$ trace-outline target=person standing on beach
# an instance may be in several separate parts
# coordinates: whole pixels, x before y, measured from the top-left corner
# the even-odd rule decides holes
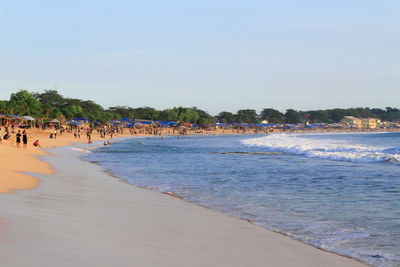
[[[16,142],[18,149],[20,147],[21,139],[21,133],[19,129],[16,135]]]
[[[23,147],[26,148],[27,148],[27,143],[28,139],[26,130],[24,130],[22,135]]]

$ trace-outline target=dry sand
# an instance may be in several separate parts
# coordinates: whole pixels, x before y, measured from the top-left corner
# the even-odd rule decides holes
[[[54,130],[39,131],[38,129],[30,129],[28,132],[28,145],[24,149],[22,144],[17,148],[15,134],[8,140],[3,140],[0,144],[0,168],[1,172],[0,179],[0,193],[9,193],[21,189],[29,189],[35,187],[39,181],[38,179],[21,173],[22,172],[47,173],[49,174],[53,172],[50,165],[42,161],[38,160],[35,156],[40,155],[44,155],[47,153],[32,145],[37,138],[42,148],[48,148],[56,146],[64,146],[74,142],[87,143],[86,134],[82,135],[80,139],[74,138],[73,133],[65,133],[62,135],[58,134],[56,139],[50,139],[49,136]],[[99,140],[99,137],[96,132],[93,136],[93,140]],[[128,135],[119,135],[123,137]]]
[[[40,179],[41,183],[35,189],[16,191],[12,194],[0,194],[0,266],[366,266],[354,260],[323,251],[241,220],[183,201],[177,198],[129,185],[108,175],[99,166],[80,160],[81,152],[75,150],[90,148],[86,143],[72,146],[52,148],[49,152],[52,156],[39,155],[47,164],[37,160],[29,153],[15,157],[37,168],[29,171],[39,171],[43,174],[32,174]],[[54,168],[53,174],[49,164]],[[66,143],[75,140],[65,140]],[[7,164],[1,166],[2,170]]]

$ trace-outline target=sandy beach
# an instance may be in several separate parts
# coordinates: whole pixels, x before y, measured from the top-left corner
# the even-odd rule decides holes
[[[299,4],[285,1],[64,1],[0,1],[0,267],[127,266],[238,266],[283,267],[400,266],[400,78],[398,61],[400,37],[399,1],[303,1]]]
[[[53,173],[52,169],[50,165],[36,158],[37,155],[44,155],[48,154],[39,148],[32,145],[35,140],[39,139],[41,148],[48,148],[56,146],[64,146],[73,142],[87,142],[87,138],[75,139],[71,133],[65,133],[61,136],[60,133],[56,139],[50,139],[49,134],[55,130],[40,131],[37,129],[28,129],[28,145],[24,149],[22,143],[19,149],[16,145],[14,133],[9,140],[2,140],[0,147],[0,155],[1,159],[0,164],[0,169],[2,174],[0,177],[0,193],[9,193],[15,190],[32,188],[36,186],[39,181],[37,178],[21,173],[22,172],[45,173]],[[99,139],[96,135],[94,139]]]
[[[98,166],[80,159],[81,153],[91,147],[87,144],[77,144],[46,149],[46,152],[28,149],[20,154],[11,156],[6,163],[2,162],[2,182],[15,179],[22,183],[25,178],[25,187],[31,187],[40,182],[36,187],[30,190],[19,190],[9,194],[0,194],[0,259],[3,266],[254,266],[366,266],[354,260],[320,250],[290,238],[218,212],[186,202],[174,197],[129,185],[109,175]],[[57,144],[67,144],[74,140],[66,137],[63,141],[57,137]],[[13,147],[7,147],[2,144],[1,153],[11,153]],[[10,183],[8,188],[2,188],[2,192],[9,192],[15,184]],[[13,160],[18,160],[24,164],[10,165]],[[49,148],[53,144],[45,142],[42,143]],[[25,173],[16,175],[18,170]]]

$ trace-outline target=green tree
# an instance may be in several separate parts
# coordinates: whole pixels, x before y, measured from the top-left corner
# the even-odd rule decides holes
[[[259,121],[258,115],[254,109],[246,109],[242,110],[239,110],[236,115],[236,120],[237,122],[246,123],[258,123]]]
[[[141,107],[133,110],[133,114],[135,119],[154,120],[159,120],[159,111],[155,110],[154,108],[148,107]]]
[[[301,119],[300,114],[296,111],[292,109],[288,109],[285,114],[284,117],[285,123],[289,124],[298,123],[302,120]]]
[[[235,122],[235,115],[233,113],[225,111],[220,112],[217,116],[216,115],[217,120],[223,123],[230,123]]]
[[[42,105],[49,105],[53,107],[62,108],[63,108],[66,104],[65,98],[61,95],[55,90],[46,90],[42,93],[33,93],[34,97],[42,103]]]
[[[112,114],[113,119],[117,119],[126,118],[133,119],[134,117],[135,111],[133,108],[125,106],[118,106],[114,107],[111,107],[107,109],[107,112],[111,114]]]
[[[183,123],[184,122],[194,122],[199,118],[198,114],[193,112],[190,108],[180,107],[172,109],[175,110],[177,113],[177,120]]]
[[[400,121],[400,110],[396,108],[386,107],[386,111],[385,118],[390,121]]]
[[[280,112],[277,110],[270,108],[266,108],[261,111],[260,116],[262,120],[266,120],[271,123],[283,123],[284,121],[284,114]]]
[[[207,112],[203,110],[199,109],[196,107],[191,107],[192,111],[197,113],[198,115],[198,119],[193,123],[196,123],[203,126],[209,124],[215,123],[216,119]]]
[[[0,113],[6,114],[7,112],[8,114],[8,107],[9,105],[8,101],[4,100],[0,100]]]
[[[34,117],[39,118],[43,116],[42,109],[42,104],[30,93],[26,90],[21,90],[16,93],[12,93],[10,97],[9,106],[9,111],[14,114],[25,115],[33,116]]]
[[[315,111],[309,111],[305,113],[310,115],[308,119],[312,122],[316,123],[321,122],[327,122],[331,121],[331,119],[328,112],[325,110],[319,110]]]

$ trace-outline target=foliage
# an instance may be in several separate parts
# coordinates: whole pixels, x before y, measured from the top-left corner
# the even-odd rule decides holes
[[[203,125],[211,124],[218,120],[223,123],[239,122],[244,123],[257,123],[261,120],[267,120],[271,123],[299,123],[301,119],[308,120],[313,123],[323,122],[327,123],[338,122],[345,116],[353,116],[361,118],[377,118],[383,121],[400,121],[400,110],[396,108],[388,107],[384,109],[376,108],[357,108],[302,111],[296,111],[292,109],[288,109],[285,114],[272,108],[264,108],[258,116],[254,109],[246,109],[240,110],[235,114],[225,111],[220,112],[217,116],[213,117],[208,113],[196,107],[176,107],[169,109],[159,110],[149,107],[141,107],[135,108],[124,106],[117,106],[106,109],[91,100],[83,100],[71,98],[66,98],[61,95],[55,90],[46,90],[41,93],[31,93],[26,90],[21,90],[11,95],[9,101],[5,100],[0,100],[0,113],[7,114],[29,115],[46,121],[56,118],[61,119],[86,118],[103,122],[114,119],[119,119],[123,118],[152,120],[175,121],[182,123],[188,122]]]
[[[263,109],[260,115],[260,116],[262,120],[266,120],[270,123],[283,123],[284,121],[284,114],[272,108],[266,108],[264,109]]]
[[[40,117],[42,116],[43,108],[41,103],[30,93],[26,90],[21,90],[16,93],[12,93],[10,97],[10,100],[8,104],[8,109],[11,114],[27,115],[35,117]]]
[[[56,107],[60,109],[66,105],[66,101],[64,97],[59,94],[56,90],[46,90],[42,93],[33,93],[33,96],[43,104],[41,105],[48,105],[54,107]]]
[[[302,116],[309,114],[308,120],[313,123],[318,122],[323,122],[327,123],[338,122],[343,119],[344,116],[352,116],[360,118],[375,118],[379,119],[383,121],[400,121],[400,110],[396,108],[386,107],[385,110],[377,108],[356,108],[342,109],[322,110],[302,112],[301,113]]]
[[[255,110],[253,109],[245,109],[243,110],[239,110],[236,115],[235,117],[236,122],[243,123],[257,123],[259,122],[259,118]]]
[[[219,122],[224,123],[230,123],[235,122],[235,115],[233,113],[225,111],[223,111],[219,113],[216,117]]]
[[[8,101],[4,100],[0,100],[0,114],[3,114],[8,112]]]
[[[292,109],[288,109],[285,114],[284,117],[285,124],[286,123],[291,124],[295,123],[299,123],[301,120],[301,118],[300,113]]]

